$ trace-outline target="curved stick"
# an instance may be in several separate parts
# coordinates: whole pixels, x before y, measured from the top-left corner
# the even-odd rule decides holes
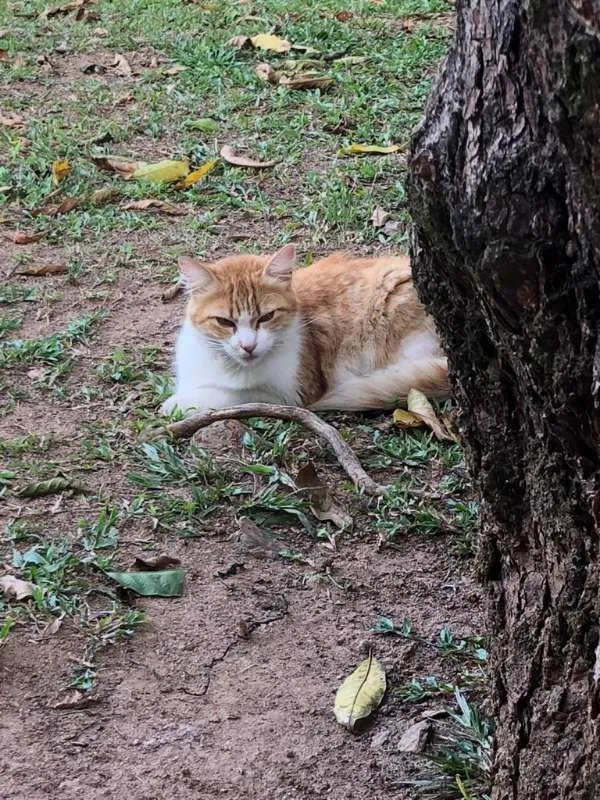
[[[218,421],[233,419],[244,419],[252,417],[267,417],[300,423],[318,436],[326,440],[331,447],[338,461],[356,487],[368,495],[379,496],[385,493],[389,487],[378,484],[365,472],[352,449],[340,436],[337,430],[306,408],[263,403],[251,403],[242,405],[203,411],[168,426],[169,432],[176,438],[189,438],[198,430]]]

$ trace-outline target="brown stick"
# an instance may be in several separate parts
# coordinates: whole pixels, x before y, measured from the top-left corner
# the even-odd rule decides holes
[[[218,421],[232,419],[244,419],[252,417],[265,417],[285,420],[299,423],[327,441],[331,447],[338,461],[356,487],[368,495],[379,496],[385,493],[389,487],[378,484],[365,472],[353,451],[333,427],[305,408],[263,403],[251,403],[220,409],[203,411],[168,426],[169,432],[176,438],[189,438],[198,430]]]

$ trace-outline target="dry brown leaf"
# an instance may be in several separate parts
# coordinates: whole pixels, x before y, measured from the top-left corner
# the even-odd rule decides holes
[[[138,169],[146,165],[146,162],[140,161],[134,161],[118,156],[96,156],[91,159],[99,169],[120,175],[124,177],[129,178]]]
[[[115,68],[115,72],[118,76],[125,77],[130,77],[132,74],[132,68],[127,60],[124,55],[117,53],[115,55],[112,67]]]
[[[72,210],[82,202],[82,198],[72,196],[68,197],[65,197],[54,210],[50,215],[55,216],[62,214],[67,213]]]
[[[254,523],[247,518],[242,518],[239,522],[239,529],[237,536],[240,551],[251,555],[258,558],[269,559],[275,559],[281,550],[285,548],[284,544],[278,542]]]
[[[96,701],[93,697],[85,694],[78,689],[74,689],[66,695],[64,699],[54,704],[51,708],[58,709],[62,709],[66,710],[73,709],[81,709],[86,707]]]
[[[236,48],[237,49],[241,49],[251,43],[249,37],[245,35],[236,35],[231,38],[227,43],[228,45]]]
[[[12,112],[2,112],[0,115],[0,125],[7,127],[16,128],[23,127],[25,124],[25,119],[20,115],[16,113]]]
[[[55,201],[56,197],[56,193],[52,193],[46,200],[43,206],[36,208],[31,211],[32,216],[46,215],[52,217],[69,212],[81,203],[83,199],[78,197],[68,196],[65,197],[57,203]]]
[[[10,58],[8,51],[4,49],[0,49],[0,62],[9,62]]]
[[[377,206],[374,210],[370,220],[374,228],[379,228],[383,227],[390,217],[390,214],[384,209],[381,206]]]
[[[417,389],[411,389],[408,394],[407,399],[407,406],[409,411],[421,417],[427,426],[430,427],[436,437],[440,440],[454,441],[453,438],[438,419],[431,404],[425,395]]]
[[[150,558],[136,557],[133,564],[133,568],[144,570],[151,570],[151,571],[167,569],[180,565],[181,561],[179,558],[171,556],[165,553],[161,553],[160,555]]]
[[[293,77],[282,76],[279,82],[281,85],[291,89],[328,89],[334,82],[333,78],[304,74],[299,74]]]
[[[42,637],[48,637],[56,634],[61,627],[63,618],[61,617],[57,617],[51,622],[46,626],[42,632]]]
[[[92,34],[98,37],[103,37],[108,36],[109,32],[108,29],[100,27],[96,27],[92,32]]]
[[[26,599],[33,596],[34,585],[30,582],[24,581],[12,575],[5,575],[0,578],[0,590],[5,597],[20,600]]]
[[[49,230],[46,230],[33,233],[28,233],[24,231],[16,231],[16,232],[7,234],[6,237],[15,244],[25,245],[39,241],[49,233]]]
[[[319,521],[330,521],[342,530],[349,530],[353,524],[353,520],[345,511],[334,504],[329,490],[326,484],[318,475],[315,465],[311,461],[299,470],[295,482],[297,488],[305,492],[310,504],[310,510]]]
[[[50,275],[66,274],[68,271],[68,265],[63,263],[52,263],[48,264],[29,265],[19,270],[14,274],[25,276],[32,276],[36,277]]]
[[[120,191],[114,187],[107,187],[95,190],[91,194],[89,200],[90,204],[94,206],[101,206],[110,202],[120,197]]]
[[[253,168],[269,168],[275,166],[278,162],[278,160],[272,160],[261,162],[241,156],[236,155],[230,145],[224,145],[220,152],[221,157],[228,163],[238,166]]]
[[[184,71],[188,70],[187,66],[175,64],[164,71],[164,74],[171,76],[177,75]]]
[[[182,293],[185,287],[183,283],[176,283],[164,291],[161,296],[161,299],[163,303],[169,302]]]
[[[256,65],[255,69],[256,75],[262,80],[274,84],[278,84],[281,78],[280,73],[275,70],[271,65],[263,62]]]
[[[96,2],[96,0],[73,0],[72,2],[56,7],[46,9],[39,14],[39,19],[47,19],[56,16],[65,15],[73,11],[77,11],[84,8],[85,6]]]
[[[343,10],[335,14],[335,19],[341,22],[346,22],[353,18],[354,14],[350,11],[347,10]]]
[[[397,745],[398,751],[408,753],[417,753],[421,752],[425,749],[431,733],[432,725],[430,721],[426,720],[417,723],[408,728],[402,736]]]
[[[187,209],[181,206],[157,199],[150,198],[137,201],[130,202],[122,206],[122,210],[153,211],[159,213],[164,213],[171,216],[182,216],[188,213]]]

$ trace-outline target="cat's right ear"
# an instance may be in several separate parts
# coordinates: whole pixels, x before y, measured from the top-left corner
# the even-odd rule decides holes
[[[297,265],[296,253],[294,245],[288,244],[275,253],[271,258],[267,264],[264,271],[264,275],[272,279],[274,279],[282,283],[289,283],[293,272]]]
[[[199,289],[206,288],[214,279],[214,277],[204,264],[197,259],[187,256],[181,256],[178,260],[178,264],[180,272],[180,280],[188,290]]]

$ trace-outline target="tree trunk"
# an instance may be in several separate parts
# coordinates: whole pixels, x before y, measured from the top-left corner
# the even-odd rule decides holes
[[[414,221],[413,258],[417,289],[436,320],[447,351],[468,459],[481,495],[481,528],[478,562],[489,600],[492,659],[492,692],[497,723],[493,784],[493,800],[589,800],[600,797],[600,687],[599,602],[600,282],[600,1],[592,0],[459,0],[456,39],[428,102],[425,119],[413,138],[409,198]]]

